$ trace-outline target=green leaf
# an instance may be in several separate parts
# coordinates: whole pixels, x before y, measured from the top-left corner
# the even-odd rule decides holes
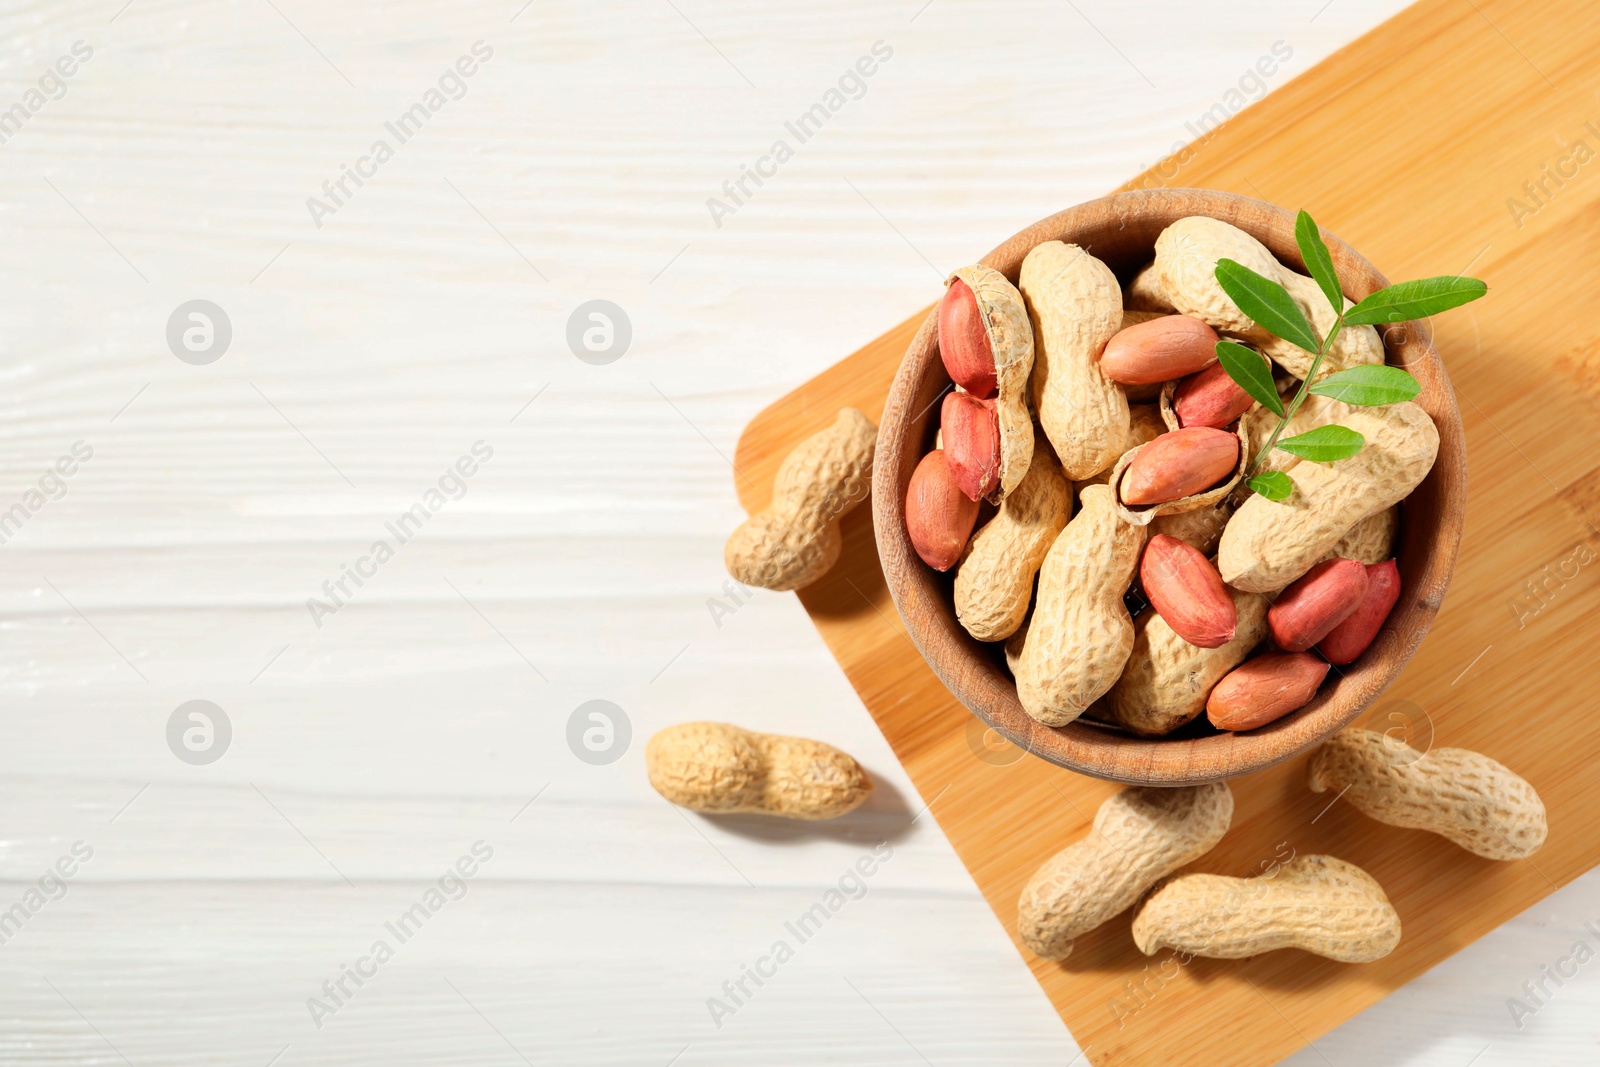
[[[1365,325],[1406,321],[1426,317],[1468,303],[1485,295],[1487,291],[1486,283],[1477,279],[1455,276],[1443,276],[1401,283],[1376,292],[1361,301],[1345,314],[1346,325]]]
[[[1353,456],[1360,452],[1366,440],[1360,433],[1339,425],[1326,425],[1296,436],[1279,441],[1277,448],[1313,462],[1328,463]]]
[[[1248,394],[1280,417],[1286,413],[1278,395],[1267,359],[1249,348],[1231,341],[1217,341],[1215,352],[1221,364],[1231,379]]]
[[[1413,376],[1401,368],[1383,365],[1360,365],[1330,375],[1310,386],[1310,392],[1359,406],[1381,406],[1410,400],[1420,392],[1420,385]]]
[[[1270,332],[1314,354],[1319,346],[1313,329],[1298,305],[1283,286],[1228,258],[1222,258],[1215,267],[1215,275],[1223,290],[1245,315]]]
[[[1293,490],[1293,483],[1286,473],[1279,471],[1268,471],[1253,476],[1248,483],[1249,487],[1260,495],[1274,501],[1280,501],[1287,498]]]
[[[1308,213],[1303,210],[1298,213],[1295,229],[1295,235],[1302,258],[1309,272],[1327,298],[1333,311],[1337,314],[1344,310],[1344,296],[1329,252],[1320,234],[1319,228]]]

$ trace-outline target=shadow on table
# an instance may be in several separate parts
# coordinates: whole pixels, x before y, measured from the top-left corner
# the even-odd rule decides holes
[[[900,791],[882,775],[869,770],[875,788],[867,802],[853,812],[835,819],[815,822],[755,814],[723,815],[698,815],[730,833],[767,844],[782,844],[823,840],[860,843],[868,845],[882,841],[895,842],[905,837],[918,813],[909,806]]]

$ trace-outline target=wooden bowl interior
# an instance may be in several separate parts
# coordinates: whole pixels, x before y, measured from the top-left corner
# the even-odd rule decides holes
[[[1430,474],[1404,503],[1398,552],[1403,594],[1378,637],[1358,662],[1335,670],[1311,704],[1259,730],[1236,734],[1212,732],[1204,718],[1167,738],[1141,739],[1085,718],[1060,728],[1042,726],[1022,709],[999,647],[970,638],[955,618],[952,589],[954,571],[940,575],[917,558],[906,534],[903,508],[908,480],[918,461],[934,444],[939,399],[951,386],[937,352],[936,316],[931,313],[914,339],[896,376],[882,418],[875,462],[873,504],[877,540],[886,580],[909,633],[935,672],[966,707],[1014,744],[1056,764],[1098,777],[1128,783],[1179,785],[1219,780],[1259,770],[1305,750],[1352,721],[1398,676],[1438,612],[1454,563],[1464,516],[1466,474],[1462,426],[1450,384],[1423,322],[1389,327],[1384,336],[1388,363],[1406,367],[1422,384],[1418,402],[1432,417],[1441,436],[1438,457]],[[1015,235],[982,260],[1016,282],[1023,257],[1037,244],[1054,239],[1080,245],[1105,262],[1125,282],[1152,257],[1156,237],[1173,221],[1196,214],[1222,219],[1256,236],[1286,265],[1303,270],[1293,234],[1294,216],[1261,201],[1207,190],[1154,190],[1118,194],[1061,212]],[[1330,251],[1348,297],[1358,300],[1389,283],[1372,265],[1340,241],[1330,239]]]

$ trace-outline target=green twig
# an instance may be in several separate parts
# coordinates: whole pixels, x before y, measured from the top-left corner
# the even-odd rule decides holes
[[[1289,405],[1262,449],[1252,460],[1240,483],[1246,486],[1263,460],[1275,447],[1283,431],[1304,402],[1324,358],[1331,349],[1344,324],[1344,314],[1341,310],[1337,315],[1328,333],[1315,352],[1309,369]]]

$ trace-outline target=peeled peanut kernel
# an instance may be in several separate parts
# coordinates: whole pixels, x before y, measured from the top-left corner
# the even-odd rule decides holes
[[[1154,439],[1168,431],[1157,404],[1129,403],[1130,421],[1128,435],[1123,444],[1122,454]],[[1090,484],[1107,484],[1113,469],[1108,468],[1100,473],[1074,483],[1074,489],[1080,492],[1082,488]]]
[[[1245,413],[1255,403],[1252,397],[1232,379],[1221,364],[1216,364],[1183,379],[1177,386],[1173,399],[1172,406],[1181,427],[1201,426],[1221,429],[1226,427]]]
[[[1289,652],[1301,652],[1313,646],[1353,613],[1362,602],[1367,590],[1368,580],[1365,566],[1356,560],[1332,559],[1315,565],[1281,593],[1268,613],[1269,627],[1277,647]]]
[[[940,306],[941,356],[950,375],[963,390],[989,402],[997,427],[999,447],[998,480],[983,495],[996,504],[1017,486],[1025,476],[1033,455],[1035,427],[1028,397],[1035,362],[1035,342],[1029,312],[1017,287],[1002,273],[981,263],[955,269],[947,280],[946,298]],[[951,337],[950,348],[944,347],[944,337]]]
[[[1189,723],[1205,711],[1208,695],[1222,677],[1243,662],[1251,650],[1266,636],[1266,597],[1229,589],[1237,620],[1234,639],[1215,649],[1200,648],[1179,637],[1157,611],[1144,611],[1134,622],[1135,638],[1128,664],[1108,695],[1109,719],[1139,737],[1163,736]]]
[[[1164,383],[1157,382],[1140,385],[1123,385],[1122,387],[1130,405],[1154,403],[1159,397]],[[1123,312],[1122,329],[1165,316],[1166,312],[1142,311],[1125,307]]]
[[[693,722],[667,727],[652,736],[644,751],[650,784],[668,801],[691,810],[716,814],[761,813],[803,820],[830,819],[854,810],[868,798],[873,788],[870,778],[851,756],[827,744],[807,739],[754,732],[725,723]]]
[[[943,450],[935,449],[924,456],[913,473],[908,485],[905,511],[908,535],[920,558],[930,566],[941,572],[949,570],[959,559],[973,530],[979,510],[979,503],[966,495],[956,482],[949,468]]]
[[[1367,581],[1366,593],[1353,612],[1329,631],[1318,644],[1318,650],[1332,665],[1343,666],[1355,661],[1370,646],[1398,600],[1401,590],[1401,583],[1396,560],[1390,559],[1381,563],[1365,565]]]
[[[1208,720],[1220,730],[1243,731],[1266,725],[1302,707],[1312,699],[1331,666],[1327,662],[1308,652],[1266,653],[1247,661],[1224,677],[1211,692],[1206,705]]]
[[[1121,484],[1121,501],[1127,505],[1159,504],[1196,494],[1225,480],[1239,463],[1239,438],[1223,430],[1206,427],[1193,427],[1169,432],[1149,443],[1131,462]]]
[[[1216,362],[1215,348],[1218,341],[1217,333],[1202,320],[1182,315],[1170,315],[1126,327],[1111,338],[1100,358],[1100,369],[1107,378],[1125,385],[1144,385],[1178,379]]]
[[[1198,647],[1210,649],[1221,647],[1233,639],[1237,621],[1234,602],[1216,570],[1197,549],[1170,535],[1155,535],[1148,541],[1141,561],[1140,580],[1151,606],[1182,639]]]
[[[999,485],[1001,454],[1000,432],[994,403],[956,390],[946,395],[941,407],[941,442],[950,471],[956,482],[971,499],[979,502]]]
[[[953,278],[947,288],[938,310],[938,342],[942,361],[952,381],[976,397],[989,398],[995,396],[997,381],[994,353],[987,329],[980,315],[976,298],[971,288],[959,278]]]

